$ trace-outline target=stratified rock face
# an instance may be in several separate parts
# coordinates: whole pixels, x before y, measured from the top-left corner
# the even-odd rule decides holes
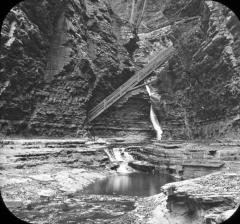
[[[92,134],[111,135],[125,135],[131,133],[148,137],[153,134],[149,116],[150,105],[149,98],[144,86],[136,91],[132,91],[89,124],[87,120],[88,111],[126,81],[163,49],[172,45],[176,48],[176,55],[152,74],[156,80],[151,86],[152,91],[159,96],[159,101],[151,102],[162,126],[164,138],[188,138],[239,137],[239,116],[240,89],[239,84],[240,24],[238,19],[231,10],[216,2],[197,0],[120,0],[108,1],[78,0],[58,1],[54,0],[38,1],[27,0],[12,9],[4,21],[1,33],[1,58],[2,66],[0,80],[0,117],[1,133],[10,135],[15,134],[28,134],[54,136],[85,136],[90,129]]]
[[[169,61],[169,70],[166,75],[174,75],[176,78],[174,87],[173,100],[166,102],[176,106],[179,110],[178,117],[182,117],[183,123],[189,136],[193,138],[200,137],[217,137],[222,136],[237,137],[239,134],[239,105],[240,99],[239,92],[232,90],[232,83],[239,75],[239,54],[236,50],[236,44],[239,49],[239,36],[235,36],[239,31],[240,24],[233,12],[219,3],[207,1],[206,3],[202,2],[199,6],[193,6],[194,2],[199,4],[200,1],[189,1],[185,8],[178,13],[180,17],[184,17],[200,16],[200,18],[187,23],[173,25],[171,30],[172,39],[178,51],[178,56]],[[166,110],[170,114],[176,112],[175,107],[167,106]],[[171,13],[166,8],[164,14],[171,17]],[[200,8],[198,11],[191,10],[191,8]],[[162,119],[171,119],[168,115]],[[168,9],[172,9],[171,4]],[[232,24],[233,19],[236,23]]]
[[[195,0],[163,1],[152,1],[148,0],[146,5],[141,22],[138,29],[138,38],[137,43],[138,47],[133,54],[133,59],[137,65],[143,65],[149,62],[154,55],[158,52],[172,44],[175,46],[177,55],[162,67],[155,71],[156,82],[151,85],[153,91],[161,97],[159,102],[151,102],[157,112],[158,118],[163,129],[163,134],[164,138],[214,138],[225,137],[238,138],[239,134],[239,104],[240,100],[239,89],[239,33],[240,25],[239,21],[233,12],[224,6],[216,2]],[[119,17],[125,21],[129,21],[131,17],[133,25],[138,20],[141,13],[143,1],[136,1],[134,11],[130,11],[133,1],[119,1],[111,1],[113,10]],[[96,123],[103,119],[107,127],[113,125],[115,120],[118,120],[116,129],[120,127],[124,130],[128,127],[129,119],[122,119],[113,111],[107,112],[97,119]],[[136,111],[126,104],[120,109],[126,114],[135,114]],[[148,125],[146,125],[144,130],[148,130]],[[136,126],[137,122],[134,123],[132,127]],[[133,36],[128,36],[129,40]]]
[[[30,134],[54,136],[78,136],[84,134],[83,126],[85,122],[88,108],[100,101],[121,83],[130,77],[125,75],[131,63],[126,49],[117,42],[118,23],[107,1],[52,1],[26,1],[13,8],[6,18],[3,25],[1,47],[3,48],[2,57],[3,66],[1,80],[1,113],[2,133],[9,134],[18,134],[23,132],[24,127]]]
[[[167,184],[162,187],[163,190],[168,197],[166,206],[169,210],[169,218],[170,222],[174,222],[177,218],[183,219],[182,223],[215,223],[220,224],[231,216],[234,212],[238,206],[239,202],[239,198],[236,192],[240,192],[237,187],[233,187],[232,182],[236,183],[239,181],[239,177],[237,174],[228,172],[218,172],[205,176],[201,178],[197,178],[189,180],[178,182],[175,184]]]
[[[23,130],[27,125],[30,118],[35,108],[37,102],[41,101],[41,98],[44,96],[42,91],[44,83],[44,68],[46,64],[46,55],[49,45],[49,39],[53,31],[54,18],[59,12],[53,8],[56,7],[50,2],[46,4],[44,2],[32,1],[32,5],[27,2],[24,8],[21,4],[13,8],[9,13],[3,23],[1,31],[1,54],[0,87],[0,117],[1,121],[0,125],[1,133],[13,134]],[[38,3],[38,7],[31,7],[37,3]],[[58,6],[60,4],[54,3]]]
[[[148,96],[144,91],[140,89],[135,89],[137,90],[132,91],[124,97],[115,105],[110,109],[106,111],[95,120],[93,125],[91,129],[91,133],[95,135],[102,136],[106,135],[111,136],[118,136],[133,135],[138,136],[139,139],[144,138],[154,138],[154,131],[152,130],[152,126],[150,122],[149,116],[150,110],[150,101]]]
[[[48,82],[50,96],[37,108],[31,121],[31,125],[37,134],[44,134],[62,136],[64,135],[77,136],[84,134],[84,127],[88,108],[94,105],[105,97],[122,82],[126,80],[122,71],[128,68],[131,63],[127,56],[127,51],[118,43],[116,30],[115,19],[109,5],[104,1],[99,2],[85,1],[69,2],[64,12],[63,18],[59,16],[59,23],[63,25],[60,29],[63,34],[59,33],[60,42],[56,43],[60,52],[50,51],[50,56],[55,58],[56,65],[55,72],[49,76],[53,78]],[[55,38],[51,47],[55,47]],[[114,77],[118,77],[117,81]],[[51,56],[55,53],[56,56]],[[54,61],[52,66],[55,66]],[[110,83],[109,79],[113,80]],[[62,46],[64,50],[61,51]]]

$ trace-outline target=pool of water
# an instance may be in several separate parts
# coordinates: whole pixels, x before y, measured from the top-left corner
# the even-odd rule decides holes
[[[119,195],[140,196],[150,196],[156,194],[160,192],[160,187],[167,183],[175,181],[170,175],[156,174],[145,173],[137,172],[139,173],[121,174],[117,174],[95,182],[90,185],[85,189],[84,188],[84,193],[90,194],[105,195]]]

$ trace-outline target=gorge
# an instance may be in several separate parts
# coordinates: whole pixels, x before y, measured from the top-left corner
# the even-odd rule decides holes
[[[26,0],[12,8],[1,25],[0,78],[0,176],[1,195],[8,209],[17,217],[30,223],[61,223],[164,224],[219,224],[231,216],[239,206],[240,197],[240,21],[231,9],[215,1],[199,0]]]

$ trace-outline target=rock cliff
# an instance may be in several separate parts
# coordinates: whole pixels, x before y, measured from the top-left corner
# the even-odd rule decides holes
[[[239,81],[239,42],[240,22],[231,10],[216,2],[197,0],[150,0],[136,1],[124,0],[107,1],[87,0],[37,1],[25,1],[12,9],[4,20],[1,31],[1,60],[2,66],[0,78],[0,116],[1,134],[7,135],[66,136],[78,137],[88,135],[119,135],[133,134],[145,137],[154,137],[154,132],[149,118],[150,104],[152,103],[162,126],[165,139],[176,138],[215,138],[226,137],[235,138],[239,137],[239,104],[240,100]],[[161,101],[151,102],[147,93],[144,86],[130,92],[91,123],[87,119],[89,110],[112,92],[148,63],[155,54],[172,44],[176,48],[176,55],[151,75],[155,80],[150,86]]]
[[[3,66],[1,79],[1,126],[4,134],[23,134],[23,130],[34,135],[65,136],[78,136],[84,134],[84,127],[88,108],[101,100],[115,89],[120,82],[124,82],[131,74],[130,70],[132,66],[127,51],[117,40],[118,19],[113,13],[108,3],[104,1],[99,2],[95,1],[47,1],[26,1],[13,8],[4,21],[2,31],[2,60]]]
[[[165,138],[213,138],[226,137],[237,138],[239,131],[239,87],[237,87],[239,72],[239,54],[237,49],[238,41],[239,23],[236,16],[231,10],[217,2],[203,1],[170,1],[148,1],[144,16],[139,28],[139,39],[138,43],[139,47],[135,52],[135,61],[144,63],[149,60],[155,51],[159,51],[162,47],[167,46],[172,42],[176,49],[177,53],[163,68],[156,71],[155,74],[157,81],[152,86],[161,98],[160,102],[152,102],[158,112],[158,118],[163,127]],[[120,16],[124,16],[119,8]]]

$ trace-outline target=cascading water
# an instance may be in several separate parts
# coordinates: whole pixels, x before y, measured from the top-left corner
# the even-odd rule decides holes
[[[150,118],[154,128],[157,134],[157,140],[161,140],[162,138],[162,134],[163,132],[160,125],[156,115],[154,112],[152,104],[151,103],[150,114]],[[149,86],[147,85],[146,84],[146,89],[151,99],[152,98],[158,98],[153,94],[155,93],[152,93]],[[159,101],[159,98],[158,99]]]
[[[111,154],[108,149],[106,149],[104,150],[107,155],[108,156],[110,161],[112,162],[117,161],[115,159]]]
[[[118,161],[121,162],[119,161],[124,161],[124,160],[123,156],[122,158],[123,150],[122,148],[113,148],[113,153],[117,162]]]
[[[134,157],[133,159],[132,154],[131,156],[128,152],[124,151],[123,153],[125,158],[125,160],[130,161],[134,160]]]
[[[105,152],[108,156],[111,162],[118,162],[120,163],[118,169],[117,167],[117,172],[122,173],[129,173],[135,171],[130,167],[128,166],[128,162],[134,160],[132,156],[127,152],[126,153],[125,148],[113,148],[112,153],[113,151],[113,156],[111,153],[108,149],[105,149]]]

